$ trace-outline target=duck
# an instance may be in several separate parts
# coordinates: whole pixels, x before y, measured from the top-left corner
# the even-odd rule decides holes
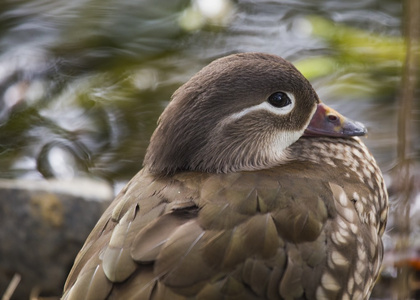
[[[65,284],[62,300],[121,299],[368,299],[379,273],[383,256],[382,236],[386,225],[388,210],[388,197],[382,174],[374,158],[360,138],[368,133],[363,124],[345,117],[322,102],[308,80],[288,61],[276,55],[264,53],[238,53],[215,59],[174,92],[170,102],[161,115],[146,152],[142,168],[121,191],[106,210],[90,234],[76,258]]]

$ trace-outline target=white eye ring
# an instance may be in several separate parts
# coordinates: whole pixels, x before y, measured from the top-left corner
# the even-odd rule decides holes
[[[289,92],[282,92],[284,93],[288,96],[291,101],[291,103],[283,107],[275,107],[266,101],[263,102],[257,105],[252,106],[244,109],[229,116],[228,119],[233,120],[237,120],[250,113],[256,111],[264,110],[280,116],[287,114],[292,111],[295,106],[295,98],[293,94]]]

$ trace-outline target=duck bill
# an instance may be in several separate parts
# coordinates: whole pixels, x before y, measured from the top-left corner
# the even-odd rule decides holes
[[[313,116],[311,120],[304,133],[304,136],[321,136],[340,137],[363,136],[367,134],[367,130],[364,125],[359,122],[354,121],[347,118],[343,116],[333,109],[322,103],[319,103]]]

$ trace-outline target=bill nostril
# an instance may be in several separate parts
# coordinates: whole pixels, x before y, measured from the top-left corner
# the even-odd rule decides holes
[[[333,122],[337,122],[339,119],[336,115],[332,114],[331,114],[327,116],[328,120],[328,121]]]

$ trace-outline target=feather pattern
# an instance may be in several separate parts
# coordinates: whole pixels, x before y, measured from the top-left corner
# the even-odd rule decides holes
[[[369,274],[373,277],[377,277],[377,269],[365,267],[381,259],[382,253],[378,230],[383,224],[369,223],[357,211],[352,199],[355,190],[362,195],[364,190],[359,182],[350,185],[336,172],[343,172],[335,167],[324,167],[320,170],[318,162],[306,162],[303,170],[297,167],[301,162],[296,161],[265,171],[222,174],[217,175],[198,173],[188,178],[182,174],[173,176],[169,182],[166,178],[158,179],[143,171],[139,174],[140,178],[126,190],[115,201],[125,201],[124,205],[115,205],[102,218],[86,244],[84,253],[75,264],[75,269],[82,260],[85,266],[77,273],[72,272],[64,299],[84,299],[79,296],[86,293],[86,299],[115,299],[124,294],[124,299],[164,299],[169,295],[183,299],[209,298],[232,299],[248,298],[287,299],[309,298],[317,296],[338,297],[345,292],[365,292],[358,278],[364,278]],[[355,277],[353,286],[347,287],[348,283],[339,279],[350,273]],[[361,257],[356,254],[349,255],[348,248],[364,253]],[[114,219],[112,211],[118,208],[119,219]],[[172,198],[166,196],[175,190],[177,197]],[[368,247],[372,241],[377,243],[377,247]],[[357,238],[361,230],[364,234],[362,239]],[[132,191],[136,191],[138,196],[128,195]],[[360,145],[355,139],[352,144]],[[307,140],[298,143],[311,143]],[[363,266],[358,262],[362,258]]]

